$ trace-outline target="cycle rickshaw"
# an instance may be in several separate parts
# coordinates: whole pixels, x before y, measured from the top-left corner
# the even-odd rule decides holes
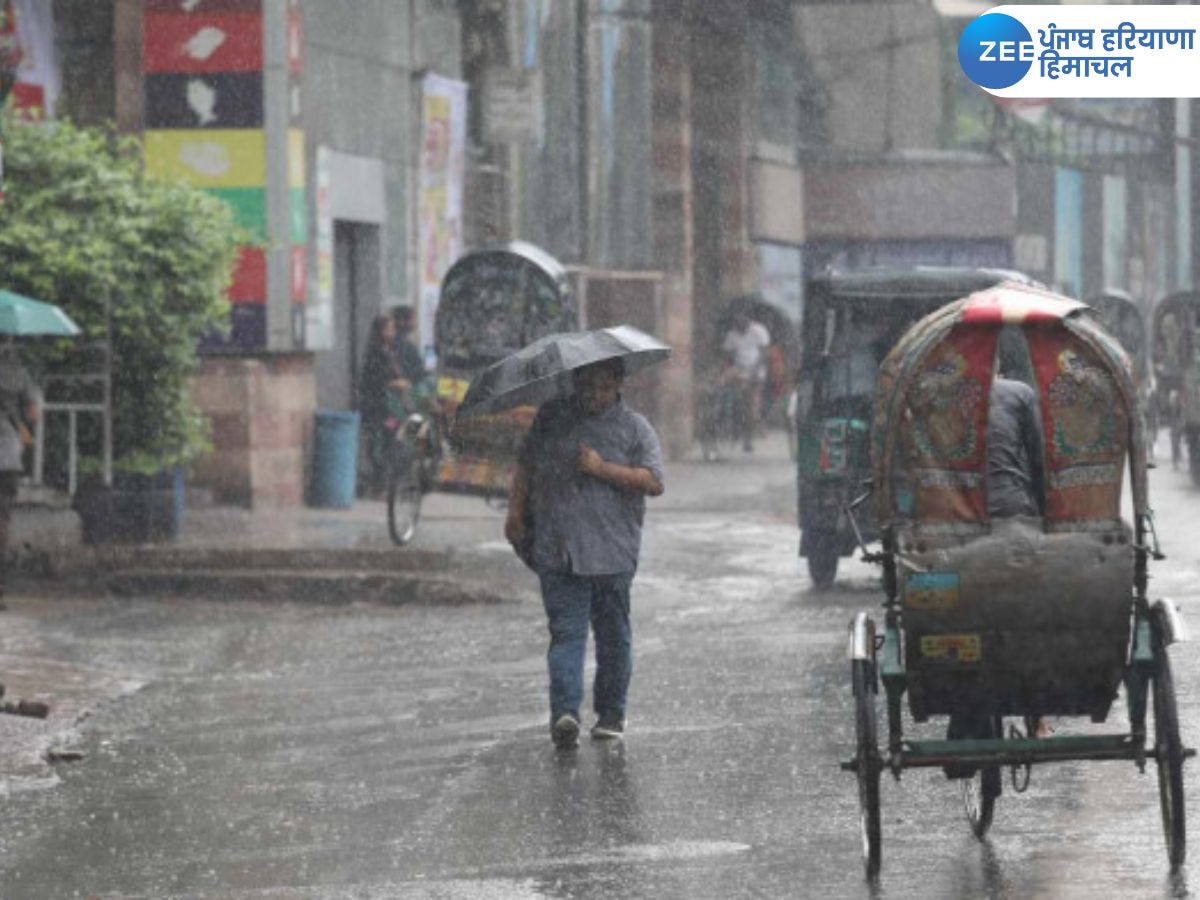
[[[437,402],[418,412],[398,407],[390,452],[387,503],[389,532],[395,545],[405,545],[414,538],[424,495],[432,491],[468,494],[494,501],[507,497],[519,448],[537,410],[527,406],[460,421],[454,416],[471,380],[486,367],[545,335],[576,329],[578,317],[564,266],[537,246],[517,241],[467,254],[454,263],[442,281],[434,334],[439,367],[433,388]]]
[[[1155,763],[1169,862],[1178,867],[1185,858],[1183,760],[1194,752],[1183,748],[1167,647],[1183,635],[1183,624],[1171,602],[1147,597],[1148,561],[1161,558],[1147,500],[1146,460],[1135,378],[1125,351],[1077,302],[1034,287],[1005,282],[952,303],[920,320],[894,347],[880,367],[873,404],[871,500],[882,531],[882,551],[867,558],[882,564],[885,595],[882,628],[865,612],[852,620],[849,645],[856,722],[856,753],[843,767],[857,776],[865,864],[869,876],[880,870],[880,773],[941,767],[950,778],[962,780],[968,822],[978,838],[988,831],[1005,769],[1010,769],[1014,790],[1024,790],[1033,765],[1071,760]],[[988,520],[986,434],[993,361],[1002,326],[1020,336],[1029,380],[1037,393],[1045,450],[1044,517]],[[1082,716],[1104,723],[1122,687],[1128,710],[1128,730],[1035,738],[1033,727],[1043,716]],[[950,716],[949,737],[936,740],[912,740],[904,734],[902,706],[905,696],[914,722]],[[1121,493],[1126,465],[1131,492],[1132,528],[1121,520]],[[881,683],[887,712],[881,747],[877,734],[876,699]],[[1012,722],[1006,735],[1004,717],[1024,720],[1025,734]]]

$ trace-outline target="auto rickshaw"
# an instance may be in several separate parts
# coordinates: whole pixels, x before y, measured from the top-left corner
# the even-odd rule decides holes
[[[530,406],[458,421],[454,416],[472,378],[489,365],[548,334],[578,329],[578,316],[564,266],[543,250],[522,241],[467,254],[454,263],[443,278],[435,324],[435,349],[439,360],[433,411],[408,413],[395,431],[387,499],[389,533],[397,545],[407,544],[415,535],[423,496],[431,490],[467,494],[493,500],[507,497],[520,445],[537,411]]]
[[[883,548],[868,558],[882,564],[885,598],[882,627],[867,613],[859,613],[850,625],[849,651],[855,711],[856,754],[844,767],[857,777],[865,865],[869,876],[878,873],[881,858],[880,775],[931,766],[962,782],[968,823],[979,838],[991,825],[1005,767],[1011,769],[1013,788],[1023,791],[1033,765],[1070,760],[1155,763],[1169,863],[1179,867],[1185,858],[1184,758],[1194,753],[1182,746],[1168,647],[1185,633],[1174,604],[1147,596],[1148,562],[1161,557],[1147,500],[1147,470],[1136,381],[1128,355],[1081,303],[1031,286],[1006,283],[967,296],[926,317],[904,335],[880,366],[872,410],[872,501]],[[991,518],[988,513],[987,436],[993,362],[1002,325],[1017,333],[1027,356],[1026,377],[1037,395],[1044,443],[1044,517]],[[1129,726],[1099,734],[1035,736],[1035,724],[1045,717],[1084,717],[1103,724],[1123,688]],[[949,716],[947,738],[930,740],[905,736],[904,699],[916,724]],[[1121,520],[1122,490],[1127,466],[1133,527]],[[879,745],[875,702],[882,683],[887,725]]]
[[[1200,486],[1200,362],[1197,358],[1197,329],[1200,325],[1200,293],[1184,290],[1161,300],[1155,309],[1153,323],[1153,350],[1158,406],[1161,420],[1172,429],[1172,456],[1186,448],[1188,466],[1193,484]]]
[[[917,267],[829,273],[807,283],[800,366],[793,406],[795,410],[798,520],[801,531],[799,555],[805,557],[813,585],[825,588],[834,581],[840,558],[853,554],[857,539],[844,510],[869,473],[869,426],[872,393],[878,364],[908,327],[928,313],[967,294],[1009,280],[1034,283],[1018,273],[990,269]],[[870,516],[862,516],[859,525],[869,541],[879,534]]]

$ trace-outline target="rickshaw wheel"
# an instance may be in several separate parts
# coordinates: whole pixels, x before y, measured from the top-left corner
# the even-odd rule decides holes
[[[965,812],[973,833],[979,840],[984,838],[992,823],[996,798],[1001,794],[1002,776],[1000,767],[995,765],[981,767],[972,777],[962,780],[962,790]],[[988,720],[988,733],[980,737],[995,738],[1002,736],[1002,725],[999,717],[994,717]]]
[[[818,532],[812,538],[807,558],[807,567],[814,586],[821,589],[830,587],[834,582],[839,564],[838,539],[836,532]]]
[[[881,864],[880,774],[882,766],[878,753],[875,702],[876,688],[873,663],[867,660],[857,659],[852,661],[852,681],[856,705],[857,773],[864,864],[867,877],[878,875]]]
[[[398,445],[395,450],[395,457],[390,470],[387,497],[387,509],[389,533],[393,542],[398,546],[407,545],[415,536],[423,497],[422,476],[420,460],[411,447]]]
[[[1154,755],[1156,760],[1162,820],[1170,865],[1174,868],[1182,865],[1186,856],[1186,828],[1183,780],[1183,750],[1179,730],[1177,703],[1170,663],[1160,630],[1156,629],[1154,641],[1154,654],[1155,670],[1153,680],[1154,733],[1155,737]]]

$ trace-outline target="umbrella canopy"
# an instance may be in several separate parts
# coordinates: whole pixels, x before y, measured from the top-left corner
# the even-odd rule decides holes
[[[23,336],[74,336],[81,333],[80,328],[57,306],[28,298],[7,290],[0,290],[0,334]]]
[[[591,331],[548,335],[485,369],[470,385],[458,412],[462,416],[491,413],[519,406],[539,404],[556,396],[571,393],[571,371],[602,361],[619,358],[624,360],[627,375],[667,359],[672,349],[656,338],[628,325]]]

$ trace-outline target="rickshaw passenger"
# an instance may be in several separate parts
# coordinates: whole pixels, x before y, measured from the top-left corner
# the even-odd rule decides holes
[[[1044,470],[1042,433],[1039,425],[1036,394],[1028,384],[999,375],[993,380],[989,400],[987,447],[987,482],[988,514],[991,519],[1019,516],[1038,517],[1044,515]]]
[[[1007,327],[1002,329],[997,344],[992,385],[989,397],[987,444],[987,497],[989,517],[993,519],[1018,516],[1039,517],[1044,515],[1045,490],[1043,443],[1037,395],[1028,382],[1032,380],[1032,369],[1023,337],[1019,331]]]

